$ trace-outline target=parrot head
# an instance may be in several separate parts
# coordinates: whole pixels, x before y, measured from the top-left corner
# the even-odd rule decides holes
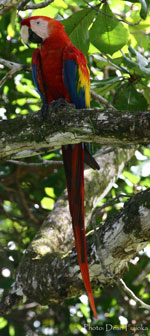
[[[38,44],[44,42],[47,38],[51,37],[54,32],[56,37],[56,31],[59,31],[63,29],[63,28],[62,24],[55,20],[45,16],[32,16],[34,17],[27,18],[22,20],[21,25],[21,37],[24,43],[25,43],[27,46],[29,41]]]

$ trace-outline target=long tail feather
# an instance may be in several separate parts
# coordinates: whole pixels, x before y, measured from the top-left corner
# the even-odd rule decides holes
[[[89,166],[95,170],[99,170],[100,168],[100,167],[96,161],[93,157],[88,150],[87,146],[85,144],[84,151],[84,162]]]
[[[66,177],[68,193],[70,211],[72,219],[73,230],[74,234],[76,247],[77,251],[78,260],[83,280],[85,288],[88,294],[90,304],[95,318],[97,319],[97,315],[90,281],[88,265],[87,258],[87,254],[85,233],[84,212],[84,143],[79,144],[63,146],[62,149],[64,165]]]

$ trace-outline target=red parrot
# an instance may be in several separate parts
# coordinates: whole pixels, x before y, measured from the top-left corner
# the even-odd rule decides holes
[[[73,103],[77,109],[85,108],[90,106],[90,82],[86,59],[83,53],[76,47],[72,44],[62,24],[56,20],[45,16],[34,16],[21,21],[21,38],[27,46],[29,41],[36,43],[41,47],[34,50],[32,57],[32,72],[35,85],[43,103],[42,110],[44,112],[49,104],[54,101],[58,102],[62,99],[69,103]],[[72,223],[78,259],[79,264],[85,288],[88,294],[90,304],[95,318],[97,317],[93,295],[90,281],[87,257],[84,216],[84,161],[94,169],[99,169],[99,165],[89,153],[84,143],[62,146],[62,151],[68,194],[70,212],[72,219]]]

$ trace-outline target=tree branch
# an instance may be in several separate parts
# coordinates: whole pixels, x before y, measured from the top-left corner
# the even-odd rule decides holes
[[[35,9],[39,8],[43,8],[47,6],[53,2],[55,0],[49,0],[41,2],[43,3],[36,4],[32,3],[32,1],[30,5],[27,5],[27,3],[30,3],[30,0],[22,0],[24,1],[16,0],[1,0],[0,3],[0,15],[1,15],[7,12],[13,8],[14,7],[15,7],[19,10]]]
[[[14,7],[17,7],[19,4],[20,0],[1,0],[0,3],[0,15],[2,15],[10,10]]]
[[[72,230],[71,220],[69,210],[67,193],[65,192],[57,201],[53,210],[44,222],[42,227],[29,247],[21,263],[21,267],[19,274],[29,269],[31,273],[31,277],[33,276],[32,282],[35,282],[35,287],[38,280],[35,271],[35,267],[34,260],[41,260],[43,265],[43,269],[49,265],[48,267],[55,268],[55,262],[53,263],[55,260],[55,255],[58,255],[60,259],[62,255],[67,253],[69,249],[72,249],[72,243],[74,240]],[[90,224],[92,210],[103,197],[108,193],[115,181],[121,173],[124,168],[126,162],[131,158],[134,153],[134,148],[130,149],[115,148],[115,150],[105,154],[101,151],[96,153],[95,158],[101,166],[100,172],[90,169],[86,169],[84,173],[85,183],[85,211],[86,225]],[[22,284],[23,278],[20,282],[20,275],[16,279],[16,284],[15,289],[17,293],[22,293]],[[44,275],[41,269],[41,281],[44,282]],[[79,287],[83,287],[81,280]],[[78,265],[76,260],[76,266],[78,270]],[[36,265],[37,269],[40,266]],[[112,169],[109,169],[110,165]],[[45,259],[47,254],[47,259]],[[70,280],[66,280],[65,282]]]
[[[139,24],[141,22],[141,18],[138,22],[135,23],[132,23],[123,19],[120,19],[115,16],[111,15],[108,14],[104,12],[99,9],[95,8],[97,7],[92,5],[86,0],[83,0],[87,5],[98,13],[99,13],[107,17],[117,21],[123,22],[131,26],[135,26]],[[103,4],[103,1],[102,2]]]
[[[88,259],[90,272],[93,288],[96,287],[115,284],[127,269],[127,263],[142,249],[147,245],[150,239],[150,189],[148,189],[136,195],[126,202],[123,209],[118,212],[115,216],[109,218],[104,225],[99,224],[96,234],[101,245],[96,246],[97,239],[94,235],[93,230],[87,237],[87,241]],[[84,291],[76,255],[75,249],[63,256],[62,253],[55,250],[55,240],[48,240],[47,231],[43,229],[43,247],[33,242],[25,254],[17,275],[15,284],[13,289],[13,293],[20,295],[26,294],[31,299],[43,304],[51,303],[54,300],[58,302],[70,297],[81,294]],[[99,249],[100,249],[103,262],[108,273],[105,272],[99,259]]]
[[[52,166],[54,165],[55,166],[61,166],[63,165],[63,161],[49,160],[45,160],[41,158],[41,162],[35,163],[36,162],[29,163],[31,162],[26,162],[18,160],[7,160],[8,163],[12,163],[17,165],[19,166],[34,167]]]
[[[32,3],[28,5],[23,8],[24,10],[31,9],[45,8],[46,7],[54,1],[55,0],[46,0],[48,1],[44,1],[38,4],[36,4]]]
[[[21,70],[27,70],[29,71],[30,69],[28,65],[26,64],[21,64],[10,61],[4,59],[0,59],[0,64],[6,67],[10,68],[10,71],[4,76],[0,82],[0,88],[2,87],[7,80],[8,79],[11,77],[17,72]]]
[[[98,94],[92,90],[89,92],[91,93],[91,97],[96,101],[101,104],[107,108],[112,110],[116,110],[116,108],[111,104],[103,97]]]
[[[0,122],[0,132],[1,136],[0,141],[0,158],[21,157],[31,156],[46,150],[48,151],[55,150],[66,144],[70,144],[82,142],[92,142],[102,144],[124,146],[130,144],[134,145],[140,143],[150,143],[150,115],[149,111],[136,112],[134,113],[123,111],[111,111],[96,109],[91,109],[77,110],[71,105],[60,106],[55,113],[48,113],[47,118],[42,122],[40,118],[40,113],[35,113],[28,115],[21,116],[17,118],[8,120],[4,120]]]
[[[130,149],[116,149],[112,152],[101,156],[101,151],[98,151],[95,156],[94,156],[101,168],[100,171],[94,171],[91,169],[87,169],[84,171],[85,189],[85,195],[84,199],[85,209],[85,214],[86,226],[88,226],[91,220],[92,210],[96,207],[98,202],[105,197],[112,187],[115,182],[118,178],[122,172],[126,164],[134,154],[135,148],[133,147]],[[54,251],[65,253],[68,251],[68,247],[72,243],[73,237],[71,221],[68,203],[68,199],[67,192],[64,192],[55,204],[54,208],[51,212],[47,219],[44,222],[41,231],[39,231],[34,240],[33,244],[38,247],[45,250],[45,236],[46,238],[46,245],[50,253]],[[50,248],[49,242],[52,241],[53,243]]]
[[[131,289],[127,287],[127,286],[123,280],[124,279],[120,279],[120,283],[121,283],[124,289],[130,296],[131,297],[138,303],[140,304],[141,308],[144,308],[150,310],[150,305],[149,305],[145,303],[135,295]]]

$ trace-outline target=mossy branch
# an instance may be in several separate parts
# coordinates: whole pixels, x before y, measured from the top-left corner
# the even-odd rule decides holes
[[[0,126],[0,158],[8,158],[25,157],[35,155],[46,150],[49,151],[59,149],[62,145],[83,142],[92,142],[100,144],[124,146],[129,144],[150,143],[150,115],[149,111],[138,112],[134,113],[122,111],[94,109],[89,109],[77,110],[71,105],[62,106],[54,113],[48,114],[44,121],[40,121],[40,112],[22,116],[13,119],[1,121]]]
[[[103,287],[106,285],[111,285],[119,281],[120,278],[127,269],[127,263],[132,258],[142,249],[147,245],[150,240],[150,189],[149,189],[134,196],[126,202],[123,209],[118,212],[115,216],[109,218],[104,225],[99,224],[99,228],[96,230],[97,240],[93,231],[87,236],[87,243],[88,259],[91,279],[93,288]],[[39,246],[33,242],[25,254],[17,274],[16,281],[13,289],[13,293],[20,295],[24,294],[31,299],[43,304],[50,304],[54,302],[60,302],[67,298],[79,295],[84,292],[84,289],[78,264],[75,248],[63,256],[62,252],[55,251],[54,241],[48,239],[48,230],[43,229],[43,237]],[[101,243],[97,246],[96,241]],[[99,258],[99,249],[101,252]]]

